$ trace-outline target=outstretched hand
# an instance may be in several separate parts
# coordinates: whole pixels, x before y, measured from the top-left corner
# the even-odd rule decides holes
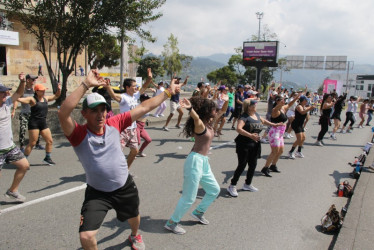
[[[25,75],[22,71],[18,76],[18,77],[21,82],[25,82],[26,81],[25,76]]]
[[[181,99],[179,103],[182,108],[188,109],[192,107],[192,106],[189,100],[185,98],[184,97],[182,101]]]
[[[103,77],[101,77],[98,70],[96,69],[92,69],[94,70],[90,70],[85,80],[86,84],[90,87],[103,86],[109,85],[108,84]]]

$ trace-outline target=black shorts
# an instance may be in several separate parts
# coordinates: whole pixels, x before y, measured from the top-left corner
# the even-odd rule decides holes
[[[296,133],[294,134],[305,132],[304,129],[303,125],[294,125],[292,122],[291,127],[294,131]]]
[[[39,130],[41,131],[48,128],[47,124],[45,119],[40,120],[36,120],[30,119],[28,123],[28,130]]]
[[[331,117],[331,119],[339,119],[337,120],[341,121],[340,113],[335,113],[335,111]]]
[[[240,117],[242,110],[241,106],[240,108],[237,108],[235,107],[233,115],[233,117],[238,118]]]
[[[122,222],[139,215],[139,201],[138,190],[135,183],[130,175],[128,175],[128,179],[123,187],[112,192],[105,192],[99,191],[87,185],[85,193],[85,199],[82,206],[81,213],[81,218],[79,232],[91,231],[99,229],[107,213],[111,209],[115,209],[117,215],[117,219]]]

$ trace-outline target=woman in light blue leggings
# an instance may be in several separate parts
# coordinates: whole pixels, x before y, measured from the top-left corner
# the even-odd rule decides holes
[[[209,150],[214,134],[212,125],[217,111],[215,103],[208,99],[201,97],[193,97],[189,100],[185,99],[181,101],[180,105],[190,111],[190,116],[187,121],[183,131],[184,135],[195,138],[195,143],[184,165],[184,174],[183,191],[175,210],[171,217],[165,225],[165,228],[177,234],[184,234],[186,231],[178,224],[184,215],[196,200],[199,185],[201,185],[206,193],[201,202],[191,214],[192,218],[205,225],[209,224],[208,220],[204,218],[204,214],[220,192],[220,188],[210,168],[208,157]]]

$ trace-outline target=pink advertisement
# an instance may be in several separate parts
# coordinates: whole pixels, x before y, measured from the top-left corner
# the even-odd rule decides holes
[[[337,82],[339,81],[336,80],[326,79],[325,81],[324,79],[323,88],[323,93],[331,93],[334,91],[332,90],[336,90],[337,86]]]

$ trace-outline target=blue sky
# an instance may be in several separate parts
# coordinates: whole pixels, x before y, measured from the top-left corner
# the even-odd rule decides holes
[[[155,37],[157,37],[157,42],[153,44],[148,43],[144,44],[148,50],[155,54],[160,54],[168,37],[172,32],[178,39],[180,52],[186,54],[194,56],[206,56],[217,53],[234,53],[234,48],[241,46],[243,41],[258,33],[258,21],[255,12],[264,12],[261,24],[269,27],[271,31],[276,33],[281,43],[279,54],[284,55],[309,55],[313,56],[344,55],[357,64],[372,64],[374,39],[374,17],[372,13],[374,9],[374,0],[362,0],[358,1],[346,0],[232,0],[167,0],[163,7],[159,11],[163,13],[163,17],[147,26]]]

